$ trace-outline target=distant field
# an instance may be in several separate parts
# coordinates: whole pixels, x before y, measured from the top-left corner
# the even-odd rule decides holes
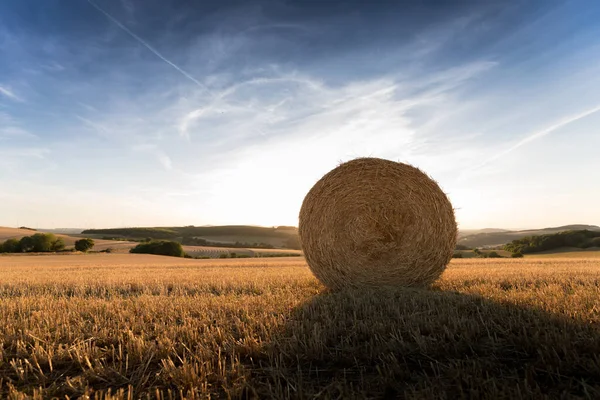
[[[454,254],[461,254],[463,258],[476,258],[479,257],[475,254],[473,250],[458,250],[454,252],[456,253]],[[511,257],[511,253],[507,251],[503,250],[481,250],[481,253],[486,254],[488,254],[492,252],[496,252],[499,255],[503,257],[509,258]]]
[[[224,247],[196,246],[183,246],[185,251],[189,254],[194,257],[206,256],[216,258],[225,253],[233,253],[250,256],[257,256],[275,254],[296,254],[300,256],[302,254],[300,250],[278,249],[263,249]],[[72,247],[76,241],[84,237],[92,237],[95,243],[93,250],[94,252],[110,249],[115,253],[126,254],[132,248],[139,244],[139,242],[114,240],[104,240],[97,237],[100,235],[69,235],[57,234],[56,236],[62,238],[67,247]],[[13,238],[19,239],[24,236],[29,236],[39,232],[31,230],[20,229],[0,227],[0,242]]]
[[[567,259],[578,258],[593,258],[600,257],[600,249],[596,248],[581,249],[575,248],[564,248],[550,251],[534,253],[523,255],[527,258],[563,258]],[[471,250],[458,250],[454,252],[461,254],[463,258],[467,259],[472,258],[477,258],[477,255]],[[512,253],[504,250],[481,250],[481,252],[485,254],[493,251],[505,258],[511,258]]]
[[[2,227],[0,227],[0,242],[3,242],[8,239],[14,238],[19,239],[25,236],[30,236],[37,233],[45,233],[33,230]],[[94,238],[95,244],[94,250],[103,250],[110,247],[116,250],[121,249],[128,249],[134,246],[136,243],[124,241],[118,241],[95,239]],[[67,247],[72,247],[76,241],[86,236],[72,236],[61,234],[56,234],[56,236],[62,238]]]
[[[574,258],[591,258],[600,257],[600,248],[577,249],[579,248],[564,248],[546,252],[542,252],[530,254],[526,254],[525,257],[530,258],[565,258],[569,259]]]
[[[194,257],[202,256],[217,257],[222,254],[230,253],[234,253],[239,255],[256,256],[276,254],[295,254],[301,257],[302,252],[298,250],[278,249],[262,249],[240,248],[208,247],[210,246],[183,246],[185,252]]]
[[[157,268],[162,271],[168,269],[193,266],[200,275],[204,272],[204,267],[239,266],[248,265],[252,266],[263,265],[268,266],[305,265],[303,257],[277,258],[267,258],[258,260],[240,259],[232,259],[200,260],[142,254],[74,254],[66,256],[59,255],[37,256],[5,256],[0,258],[0,268],[15,268],[15,271],[22,271],[26,276],[38,278],[45,273],[52,275],[56,272],[71,271],[67,276],[55,276],[59,280],[68,280],[73,278],[72,271],[84,278],[86,273],[101,271],[105,269],[113,273],[118,271],[118,276],[113,277],[119,279],[126,277],[134,277],[146,279],[146,273],[155,273]],[[8,277],[13,270],[3,270],[4,276]],[[181,270],[179,274],[184,274],[190,271]],[[50,270],[45,267],[52,267]]]
[[[28,236],[33,234],[37,232],[31,230],[25,229],[10,228],[4,227],[0,227],[0,241],[4,241],[8,239],[15,238],[19,238],[24,236]]]
[[[171,227],[141,227],[85,230],[82,234],[94,238],[101,238],[107,236],[134,239],[143,239],[148,237],[158,239],[181,239],[185,237],[189,238],[193,237],[226,244],[228,243],[232,244],[238,242],[247,244],[258,243],[266,243],[276,247],[286,247],[290,239],[297,238],[297,228],[293,227],[269,227],[232,225],[230,226],[203,226],[197,227],[193,226]]]
[[[145,255],[117,254],[95,254],[89,255],[0,257],[0,398],[96,398],[100,399],[175,398],[482,398],[600,398],[600,259],[478,259],[454,260],[432,290],[413,289],[359,290],[329,293],[312,275],[302,258],[287,259],[195,260]]]

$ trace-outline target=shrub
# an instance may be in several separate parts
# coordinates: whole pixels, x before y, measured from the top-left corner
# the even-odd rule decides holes
[[[65,248],[65,244],[63,239],[62,238],[58,238],[52,243],[51,250],[52,251],[63,251]]]
[[[501,255],[494,251],[492,251],[487,254],[488,259],[489,258],[504,258]]]
[[[513,258],[522,258],[524,257],[523,253],[519,252],[514,252],[516,253],[512,253],[511,256]]]
[[[148,243],[142,243],[131,249],[129,253],[149,254],[170,256],[177,257],[184,257],[185,254],[182,247],[180,243],[172,241],[156,241]]]
[[[12,239],[9,244],[11,248],[12,252],[55,252],[64,250],[65,246],[63,239],[50,233],[37,233],[31,236],[27,236],[23,237],[18,241],[18,245],[15,245],[17,239]]]
[[[20,239],[19,244],[19,248],[20,252],[29,252],[33,250],[34,246],[32,237],[29,236],[25,236]]]
[[[9,239],[4,242],[0,247],[0,252],[7,253],[16,253],[20,252],[19,240],[12,238],[14,239]]]
[[[452,257],[453,258],[463,258],[463,254],[461,253],[454,253]]]
[[[61,238],[57,238],[54,234],[48,233],[37,233],[30,237],[31,239],[31,250],[28,251],[37,252],[50,252],[63,250],[65,246],[64,242]]]
[[[77,240],[74,245],[75,246],[75,250],[83,252],[87,252],[93,248],[95,244],[93,239],[87,238]]]

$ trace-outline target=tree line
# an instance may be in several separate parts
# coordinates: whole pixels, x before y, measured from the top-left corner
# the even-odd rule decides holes
[[[0,244],[0,253],[32,253],[55,252],[65,251],[65,244],[63,239],[51,233],[37,233],[31,236],[25,236],[20,239],[10,238]],[[84,238],[75,242],[74,250],[86,252],[94,247],[94,241],[88,238]]]
[[[600,247],[600,232],[587,230],[573,230],[571,231],[565,231],[553,234],[530,236],[514,240],[504,246],[504,249],[513,253],[519,253],[524,254],[552,250],[564,247],[572,247],[581,248]]]

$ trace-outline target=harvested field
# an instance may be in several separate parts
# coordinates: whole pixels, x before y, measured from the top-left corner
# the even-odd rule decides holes
[[[0,398],[78,398],[86,394],[93,398],[308,398],[490,398],[599,398],[600,388],[600,258],[583,259],[454,260],[431,290],[415,289],[329,292],[312,276],[303,259],[227,260],[190,260],[156,256],[109,254],[105,255],[0,257]]]

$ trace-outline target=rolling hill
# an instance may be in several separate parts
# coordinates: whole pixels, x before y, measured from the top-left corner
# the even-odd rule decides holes
[[[255,244],[266,245],[275,249],[300,249],[297,227],[290,226],[267,227],[240,225],[228,226],[195,226],[173,227],[142,227],[99,229],[91,229],[85,230],[79,234],[63,235],[57,234],[65,239],[68,246],[81,237],[93,237],[97,244],[96,249],[100,249],[108,247],[125,248],[131,247],[132,242],[127,239],[139,240],[147,238],[183,241],[187,240],[189,245],[194,245],[193,240],[198,239],[206,241],[205,247],[216,244],[222,247],[241,248],[260,247]],[[458,244],[473,248],[493,247],[500,246],[522,237],[556,233],[569,230],[583,230],[600,231],[600,227],[595,225],[574,224],[563,226],[513,231],[495,228],[460,230]],[[13,237],[19,238],[34,233],[30,229],[0,228],[0,241]],[[102,240],[111,238],[113,240]]]
[[[207,226],[197,227],[193,226],[175,227],[143,227],[100,229],[93,229],[85,230],[80,234],[98,238],[107,237],[129,239],[142,239],[146,238],[175,240],[187,244],[193,242],[193,239],[200,239],[208,242],[229,245],[242,244],[246,246],[257,244],[267,245],[276,248],[294,248],[299,249],[298,233],[297,228],[288,226],[272,227],[266,227],[239,225],[229,226]]]
[[[253,257],[266,256],[288,255],[293,254],[300,256],[302,254],[300,250],[281,248],[254,248],[250,246],[227,246],[226,243],[236,243],[236,239],[248,239],[252,238],[261,239],[267,238],[270,236],[255,236],[257,237],[239,235],[235,237],[235,233],[255,233],[258,231],[240,229],[236,232],[236,227],[232,231],[226,230],[208,230],[218,239],[225,238],[233,241],[229,242],[228,241],[218,242],[223,245],[219,247],[204,246],[184,245],[184,250],[193,257],[206,257],[217,258],[223,254],[229,254],[234,253]],[[81,234],[77,235],[55,234],[58,237],[62,238],[67,248],[72,247],[76,241],[84,237],[91,237],[95,240],[94,252],[110,249],[112,253],[128,253],[130,249],[139,244],[138,242],[127,240],[101,239],[101,236],[112,236],[119,237],[113,232],[119,230],[109,230],[113,235],[91,234]],[[8,239],[20,239],[25,236],[30,236],[39,232],[46,232],[53,233],[52,230],[40,230],[0,227],[0,244]],[[137,233],[143,232],[147,233],[149,229],[154,229],[160,234],[164,233],[163,228],[133,228],[138,229]],[[222,233],[233,234],[233,236],[220,236],[214,233]],[[264,233],[259,230],[258,233]]]
[[[556,227],[552,227],[540,229],[533,229],[514,231],[500,231],[484,232],[462,236],[459,234],[458,244],[470,247],[492,247],[501,246],[514,240],[529,236],[549,234],[572,230],[581,230],[600,231],[600,227],[595,225],[572,224]]]

